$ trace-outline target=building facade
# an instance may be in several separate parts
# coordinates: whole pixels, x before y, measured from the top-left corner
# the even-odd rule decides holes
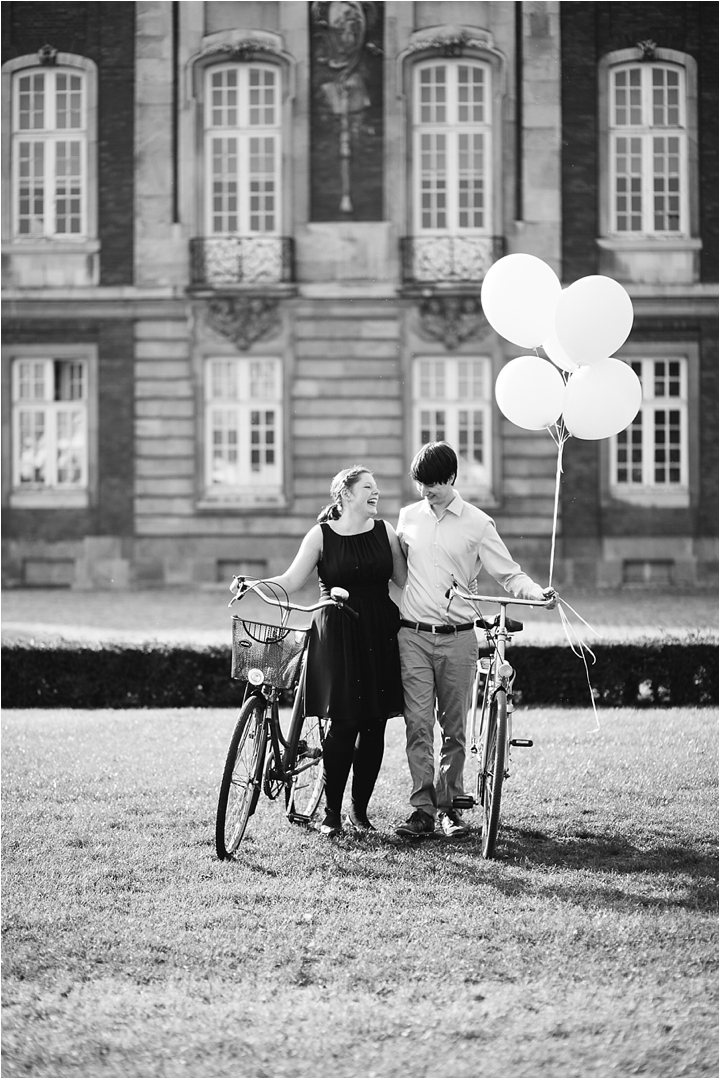
[[[502,2],[184,2],[9,4],[3,5],[3,567],[6,586],[132,587],[223,583],[236,571],[263,575],[284,569],[327,496],[330,479],[340,468],[361,461],[375,472],[388,520],[414,495],[408,464],[422,442],[446,437],[460,452],[459,490],[493,516],[516,558],[540,581],[547,578],[555,515],[556,446],[549,434],[515,428],[497,409],[492,388],[502,365],[523,351],[497,336],[483,316],[479,288],[490,265],[507,252],[533,253],[551,265],[565,284],[597,272],[620,280],[633,298],[636,323],[619,357],[632,364],[643,382],[643,407],[628,431],[600,443],[568,440],[556,533],[555,581],[564,586],[699,585],[717,575],[717,18],[703,3],[623,4]]]

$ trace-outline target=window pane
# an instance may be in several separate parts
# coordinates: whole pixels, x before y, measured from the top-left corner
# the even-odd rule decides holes
[[[36,73],[31,75],[25,75],[18,78],[18,124],[19,130],[40,130],[44,129],[45,97],[45,73]]]
[[[419,362],[418,368],[419,372],[419,398],[424,399],[444,399],[446,395],[446,363],[442,360],[424,360]]]
[[[675,137],[655,137],[652,144],[653,148],[653,204],[654,214],[653,223],[655,231],[678,232],[680,227],[680,166],[679,139]]]
[[[274,361],[250,361],[249,397],[253,400],[270,400],[276,398],[276,365]]]
[[[16,362],[17,378],[17,399],[27,401],[41,401],[49,398],[49,394],[46,379],[48,368],[48,362],[44,360],[24,360]]]
[[[250,463],[251,471],[258,473],[267,468],[273,467],[276,459],[275,438],[275,413],[271,410],[252,410],[250,420]]]
[[[209,101],[210,109],[210,126],[215,127],[236,127],[238,123],[238,69],[226,69],[211,72]]]
[[[213,399],[219,400],[238,399],[238,368],[235,360],[222,361],[216,360],[211,362],[210,369],[211,374],[210,381],[210,394]]]
[[[266,138],[252,137],[249,141],[249,157],[248,161],[249,181],[249,228],[251,232],[270,232],[275,230],[276,193],[275,170],[275,138],[271,136]]]
[[[419,121],[423,124],[447,122],[447,101],[446,68],[442,66],[423,68],[420,74],[419,96],[420,100],[419,111]]]
[[[276,124],[276,76],[274,71],[253,68],[249,69],[249,122],[251,126],[259,125],[272,126]]]
[[[53,362],[54,385],[54,399],[59,401],[82,400],[85,396],[85,366],[82,362],[57,360]]]
[[[56,207],[55,230],[56,234],[82,234],[82,178],[81,143],[76,141],[70,142],[61,141],[56,144]]]
[[[485,364],[480,360],[457,360],[458,370],[458,396],[460,400],[485,399],[486,393]]]
[[[212,138],[212,158],[211,162],[212,178],[212,232],[217,233],[236,233],[238,228],[238,139],[233,137],[223,138]]]
[[[680,81],[679,72],[663,68],[654,68],[652,72],[652,124],[656,127],[675,127],[680,125]]]
[[[483,435],[484,415],[481,410],[467,410],[461,409],[458,414],[458,452],[459,458],[468,463],[474,462],[483,465]]]
[[[59,130],[82,128],[82,77],[58,72],[56,78],[56,127]]]
[[[615,228],[619,231],[642,231],[642,212],[643,208],[642,191],[642,142],[640,138],[619,137],[615,138]]]
[[[20,142],[17,146],[18,159],[17,218],[18,234],[27,236],[40,236],[44,234],[45,222],[45,145],[41,142]]]
[[[614,125],[620,127],[642,125],[642,111],[641,70],[637,68],[619,70],[614,73],[613,88],[613,109]]]
[[[42,484],[46,483],[47,467],[47,462],[45,432],[45,414],[42,410],[25,411],[21,410],[18,415],[19,436],[18,453],[19,478],[20,484]]]
[[[639,413],[629,427],[617,435],[616,461],[617,465],[616,478],[616,483],[642,484],[643,480],[642,413]]]
[[[483,228],[485,221],[485,168],[484,135],[480,133],[471,135],[461,133],[458,137],[458,227],[463,228]]]
[[[446,439],[445,426],[445,412],[442,410],[421,410],[420,417],[420,440],[423,444],[427,442],[436,441],[441,441]]]
[[[79,485],[83,480],[84,462],[86,457],[84,412],[78,409],[57,411],[57,485]]]
[[[447,227],[447,182],[446,171],[447,163],[445,134],[427,134],[421,135],[420,173],[421,227],[425,229],[443,229]]]
[[[458,122],[463,123],[485,123],[485,70],[481,68],[462,65],[458,67]]]
[[[211,484],[230,486],[238,485],[239,480],[238,457],[238,416],[235,410],[212,409],[210,415],[211,439],[211,456],[210,479]]]

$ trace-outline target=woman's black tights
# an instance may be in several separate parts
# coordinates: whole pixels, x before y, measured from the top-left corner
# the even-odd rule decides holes
[[[383,719],[368,723],[330,722],[330,728],[325,740],[323,756],[325,775],[325,794],[327,811],[340,814],[343,798],[351,767],[353,771],[351,793],[353,808],[359,815],[365,815],[382,764],[386,723]]]

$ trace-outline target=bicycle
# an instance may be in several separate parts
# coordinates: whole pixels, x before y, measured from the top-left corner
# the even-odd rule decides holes
[[[308,607],[266,596],[259,587],[264,581],[236,575],[230,589],[236,593],[228,607],[252,591],[266,603],[282,610],[281,625],[268,625],[233,616],[232,627],[232,678],[246,681],[244,699],[230,741],[220,786],[216,819],[216,852],[221,861],[233,857],[245,833],[249,819],[255,812],[261,792],[270,799],[276,799],[284,790],[287,816],[292,823],[309,824],[317,809],[324,789],[322,758],[327,721],[320,717],[305,717],[303,709],[303,685],[309,630],[289,628],[290,611],[309,613],[332,605],[357,618],[357,613],[345,604],[349,594],[343,588],[332,588],[330,597]],[[294,691],[293,707],[287,736],[282,732],[279,710],[282,691]]]
[[[471,809],[480,805],[483,816],[482,839],[482,856],[487,859],[493,858],[499,829],[503,782],[509,777],[510,747],[532,748],[533,740],[512,738],[513,689],[516,673],[505,657],[505,649],[513,634],[522,631],[524,623],[508,618],[506,609],[508,605],[547,606],[554,597],[541,601],[478,595],[462,589],[453,578],[452,585],[445,594],[449,606],[455,597],[475,605],[479,616],[475,623],[476,628],[484,631],[491,655],[478,655],[466,728],[467,759],[475,772],[472,784],[474,794],[455,797],[453,803],[455,809]],[[498,603],[501,609],[492,621],[487,621],[478,610],[481,603]]]

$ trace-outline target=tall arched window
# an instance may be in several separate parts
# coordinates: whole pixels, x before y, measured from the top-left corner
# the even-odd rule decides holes
[[[281,228],[280,70],[272,65],[254,63],[221,65],[206,70],[205,117],[206,235],[280,234]]]
[[[59,287],[97,284],[99,280],[98,202],[97,181],[97,67],[91,60],[68,53],[41,53],[19,57],[3,64],[3,238],[5,255],[4,280],[10,286]]]
[[[432,232],[451,234],[491,234],[492,178],[491,71],[489,66],[478,61],[442,59],[422,62],[414,68],[413,119],[413,148],[414,226],[416,235]]]
[[[13,79],[12,161],[13,165],[13,237],[18,238],[85,238],[88,233],[88,121],[86,76],[84,72],[67,68],[36,68],[29,71],[17,72]]]
[[[686,108],[686,74],[684,68],[674,64],[638,62],[611,67],[608,73],[610,201],[609,233],[617,235],[674,236],[689,235],[688,150]]]

